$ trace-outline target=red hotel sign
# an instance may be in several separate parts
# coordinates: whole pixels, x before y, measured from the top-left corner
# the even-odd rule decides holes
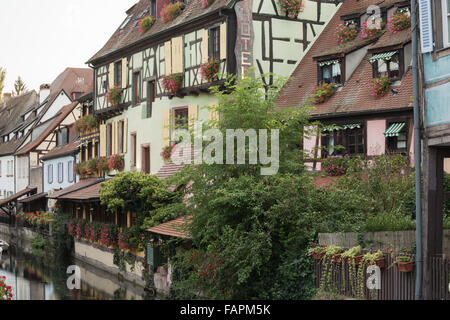
[[[235,8],[237,16],[237,39],[236,43],[235,52],[237,63],[238,68],[237,69],[239,79],[246,71],[249,68],[253,65],[253,59],[252,54],[253,48],[254,34],[253,27],[252,4],[252,0],[242,0],[235,5]]]

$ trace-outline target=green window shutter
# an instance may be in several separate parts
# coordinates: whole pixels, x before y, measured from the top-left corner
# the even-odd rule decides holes
[[[149,244],[148,243],[147,250],[147,261],[148,265],[150,265],[154,268],[156,268],[163,265],[164,263],[164,259],[158,247],[154,248]]]

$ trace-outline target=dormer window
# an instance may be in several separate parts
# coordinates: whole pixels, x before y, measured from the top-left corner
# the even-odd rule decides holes
[[[334,60],[322,61],[318,63],[319,71],[318,78],[318,82],[341,84],[342,82],[342,77],[341,64],[340,60],[336,59]]]
[[[373,66],[373,74],[374,78],[387,77],[393,79],[398,79],[402,77],[402,72],[400,62],[400,51],[392,51],[390,52],[386,52],[373,55],[369,60]]]

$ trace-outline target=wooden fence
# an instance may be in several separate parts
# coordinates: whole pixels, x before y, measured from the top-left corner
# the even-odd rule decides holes
[[[368,279],[372,284],[375,277],[375,273],[367,274],[367,266],[358,265],[354,265],[333,262],[325,263],[320,260],[315,260],[315,281],[316,289],[322,287],[328,291],[335,291],[345,296],[358,299],[377,300],[414,300],[415,288],[415,269],[411,272],[400,272],[397,268],[389,254],[385,254],[385,267],[380,269],[380,289],[368,290]],[[441,258],[432,258],[432,265],[433,281],[432,285],[433,295],[433,300],[450,300],[449,286],[450,278],[450,260]],[[361,266],[364,272],[358,276]]]

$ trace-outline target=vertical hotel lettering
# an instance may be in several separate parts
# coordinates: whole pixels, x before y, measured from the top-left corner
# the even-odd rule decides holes
[[[245,72],[249,68],[253,65],[253,59],[252,55],[254,36],[253,27],[252,4],[252,0],[243,0],[245,1],[238,2],[235,7],[237,16],[238,28],[236,45],[235,49],[235,53],[237,61],[237,66],[238,77],[242,77]]]

